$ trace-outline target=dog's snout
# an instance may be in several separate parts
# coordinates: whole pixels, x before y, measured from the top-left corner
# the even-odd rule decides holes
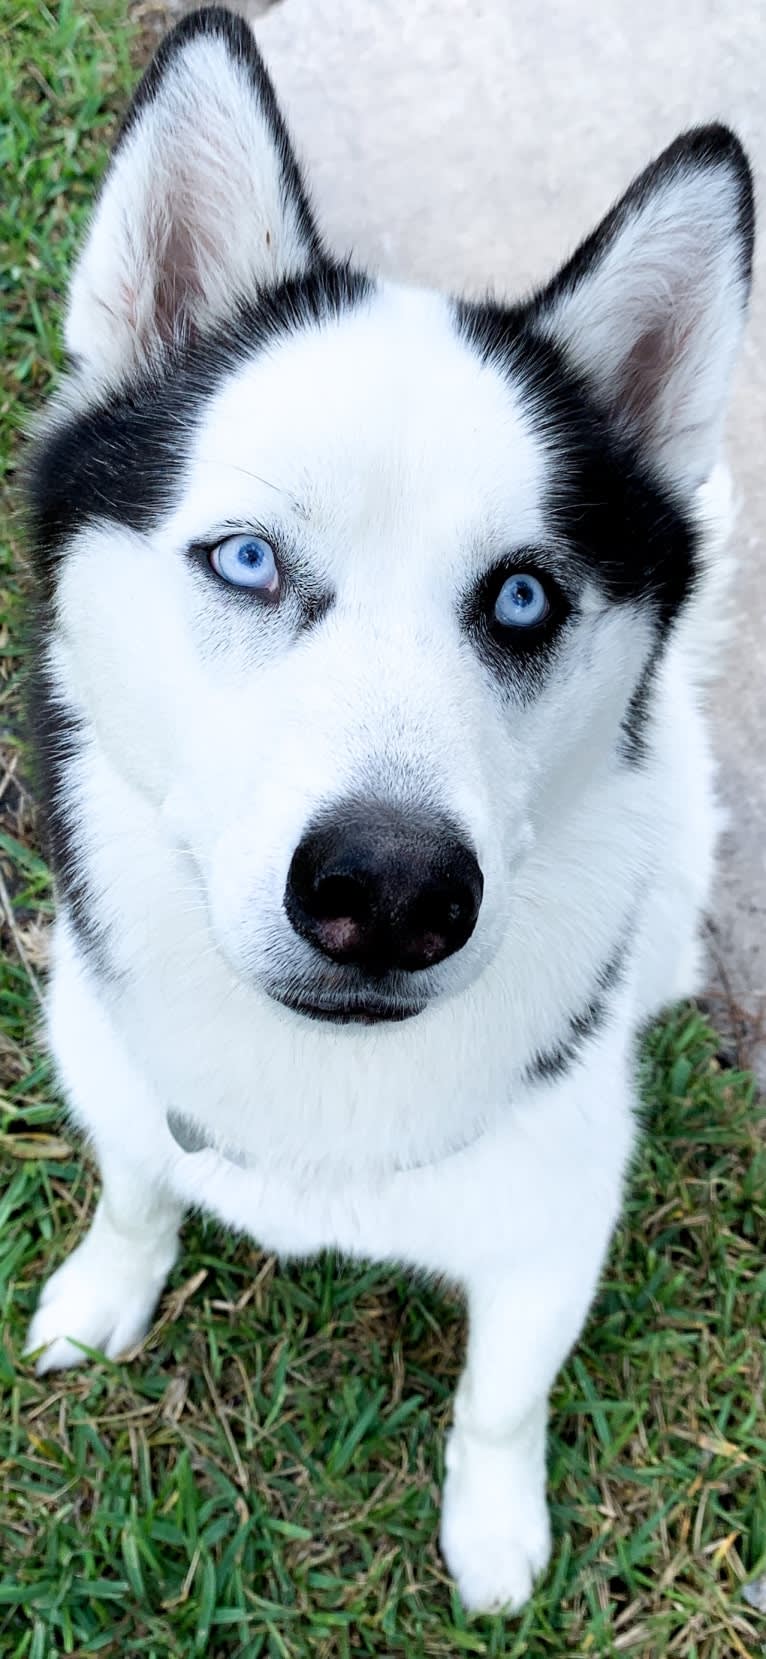
[[[462,948],[474,930],[482,900],[483,877],[475,856],[455,828],[445,821],[419,819],[403,810],[373,804],[367,808],[355,806],[340,810],[304,835],[292,858],[285,894],[285,909],[294,929],[335,963],[351,964],[375,976],[395,969],[411,972],[431,967]]]

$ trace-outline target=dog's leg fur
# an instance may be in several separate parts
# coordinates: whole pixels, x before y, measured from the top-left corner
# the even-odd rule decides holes
[[[145,1083],[129,1060],[60,929],[50,1001],[49,1036],[74,1115],[90,1130],[102,1179],[102,1194],[87,1236],[48,1281],[29,1331],[27,1353],[45,1347],[36,1365],[39,1373],[87,1362],[86,1348],[101,1350],[113,1358],[140,1340],[145,1332],[177,1252],[182,1206],[153,1168],[151,1145],[140,1162],[135,1155],[142,1138],[135,1125],[150,1122],[155,1110]],[[91,1128],[106,1117],[107,1103],[114,1139]]]
[[[47,1283],[29,1333],[27,1352],[46,1346],[36,1366],[39,1373],[85,1363],[90,1356],[84,1349],[98,1349],[115,1358],[139,1341],[147,1329],[166,1278],[176,1256],[180,1210],[163,1187],[146,1185],[145,1173],[125,1164],[124,1154],[99,1155],[103,1188],[95,1216],[86,1237]]]
[[[544,1272],[489,1272],[468,1285],[469,1335],[467,1363],[456,1395],[453,1426],[447,1444],[441,1535],[443,1553],[467,1608],[484,1611],[522,1605],[529,1597],[534,1579],[546,1566],[550,1551],[550,1530],[545,1491],[545,1454],[548,1393],[557,1372],[581,1330],[609,1238],[606,1226],[601,1240],[597,1237],[547,1266]],[[592,1256],[587,1262],[581,1252],[587,1248]]]

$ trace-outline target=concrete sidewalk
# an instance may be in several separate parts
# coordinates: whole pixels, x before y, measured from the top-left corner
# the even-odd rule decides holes
[[[322,226],[336,247],[393,274],[476,294],[489,286],[513,296],[547,276],[638,172],[683,127],[718,117],[737,127],[761,179],[766,161],[766,20],[759,0],[643,0],[639,7],[622,0],[605,7],[586,0],[433,0],[240,0],[239,9],[250,15],[311,180]],[[742,501],[739,528],[741,619],[714,699],[723,792],[731,815],[717,892],[711,987],[719,1020],[766,1079],[766,1042],[758,1050],[757,1021],[766,1011],[766,870],[762,827],[766,818],[766,558],[766,480],[761,458],[766,427],[766,298],[758,281],[730,426],[730,454]],[[740,1028],[735,1007],[745,1006],[752,1017]]]

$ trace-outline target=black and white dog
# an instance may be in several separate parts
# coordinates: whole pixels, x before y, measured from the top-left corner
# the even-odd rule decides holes
[[[441,1544],[468,1608],[519,1607],[550,1554],[545,1491],[546,1394],[585,1317],[618,1211],[634,1138],[634,1033],[649,1016],[696,986],[698,921],[708,893],[716,829],[712,763],[699,696],[725,612],[728,485],[718,461],[724,406],[748,297],[754,219],[749,167],[736,137],[716,125],[682,135],[639,180],[545,289],[519,305],[471,304],[378,280],[334,258],[323,245],[272,89],[247,26],[217,7],[188,17],[162,45],[129,110],[73,280],[65,332],[72,365],[38,440],[31,480],[41,619],[36,710],[59,901],[49,1006],[49,1037],[73,1116],[95,1148],[104,1188],[89,1234],[46,1286],[28,1341],[41,1370],[79,1363],[83,1344],[116,1356],[144,1333],[175,1256],[183,1211],[198,1205],[285,1256],[332,1248],[447,1275],[468,1295],[469,1347],[448,1447]]]

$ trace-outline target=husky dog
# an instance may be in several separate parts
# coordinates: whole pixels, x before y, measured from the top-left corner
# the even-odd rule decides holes
[[[748,298],[754,225],[749,167],[737,138],[720,125],[685,133],[646,171],[546,287],[520,304],[472,303],[382,281],[333,256],[322,241],[272,87],[246,24],[216,7],[186,18],[162,44],[128,111],[72,282],[65,333],[72,366],[39,436],[32,467],[33,531],[39,587],[36,719],[58,901],[47,1031],[70,1110],[98,1158],[103,1191],[88,1235],[46,1285],[28,1339],[41,1371],[80,1363],[84,1345],[116,1356],[142,1337],[176,1256],[183,1211],[200,1206],[284,1257],[332,1249],[446,1276],[468,1297],[468,1352],[446,1453],[441,1547],[468,1609],[519,1608],[550,1553],[545,1481],[546,1395],[583,1324],[616,1219],[634,1140],[636,1030],[698,982],[698,922],[709,891],[716,827],[711,754],[700,704],[727,596],[722,556],[729,497],[718,455],[727,391]]]

